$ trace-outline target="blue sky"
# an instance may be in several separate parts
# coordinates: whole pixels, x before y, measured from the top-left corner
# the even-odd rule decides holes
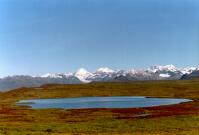
[[[19,74],[28,74],[33,75],[38,74],[58,72],[73,72],[79,68],[83,67],[92,71],[100,67],[106,66],[117,69],[144,68],[153,65],[158,65],[173,64],[179,67],[194,66],[199,65],[199,4],[198,0],[0,0],[0,76]]]

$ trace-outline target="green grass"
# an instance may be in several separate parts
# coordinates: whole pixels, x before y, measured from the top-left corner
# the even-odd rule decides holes
[[[195,135],[199,134],[199,80],[190,80],[188,81],[149,81],[126,83],[98,83],[78,85],[45,85],[39,89],[31,88],[23,88],[3,93],[0,93],[0,134],[17,135],[28,135],[26,134],[35,135],[52,134],[53,135],[71,134],[136,134],[140,135],[144,134],[148,135],[153,134],[171,135],[175,134],[184,135]],[[47,98],[83,97],[87,97],[90,96],[146,96],[163,97],[186,98],[194,99],[194,102],[156,108],[126,109],[86,109],[74,110],[52,109],[29,109],[25,107],[14,106],[18,100],[24,99]],[[133,117],[139,112],[152,114],[148,117]],[[169,115],[164,115],[168,113]]]

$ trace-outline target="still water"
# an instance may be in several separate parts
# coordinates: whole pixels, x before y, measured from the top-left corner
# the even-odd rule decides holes
[[[17,103],[17,105],[28,106],[29,106],[34,109],[39,109],[54,108],[73,109],[92,108],[137,108],[146,107],[159,106],[166,105],[179,104],[179,103],[192,101],[193,100],[185,99],[163,98],[151,98],[139,96],[118,96],[116,97],[90,97],[72,98],[68,98],[48,99],[42,99],[26,100],[22,100]]]

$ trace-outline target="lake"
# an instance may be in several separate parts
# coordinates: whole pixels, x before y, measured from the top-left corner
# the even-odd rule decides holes
[[[34,109],[41,109],[54,108],[73,109],[93,108],[134,108],[149,107],[167,105],[178,104],[180,103],[192,101],[192,100],[188,99],[184,99],[164,98],[157,98],[137,96],[119,96],[115,97],[88,97],[72,98],[68,98],[48,99],[43,99],[23,100],[19,100],[21,101],[17,102],[17,105],[24,106],[29,106]]]

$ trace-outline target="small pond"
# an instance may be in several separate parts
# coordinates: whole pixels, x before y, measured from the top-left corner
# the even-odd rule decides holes
[[[90,97],[72,98],[68,98],[48,99],[44,99],[24,100],[20,100],[17,104],[17,105],[24,106],[29,106],[34,109],[41,109],[54,108],[73,109],[93,108],[134,108],[149,107],[166,105],[179,104],[179,103],[193,101],[189,99],[184,99],[164,98],[158,98],[135,96],[118,96],[116,97]]]

